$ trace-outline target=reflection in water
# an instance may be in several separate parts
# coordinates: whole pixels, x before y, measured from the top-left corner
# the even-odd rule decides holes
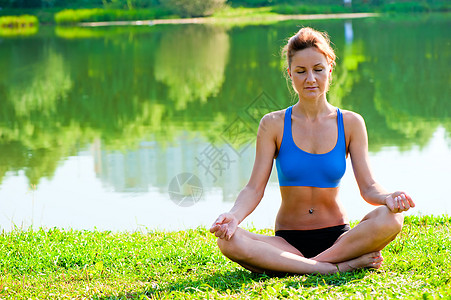
[[[96,30],[71,31],[41,32],[32,39],[4,39],[0,50],[0,78],[0,185],[6,179],[24,175],[32,185],[50,181],[65,160],[94,142],[95,172],[105,189],[127,194],[143,194],[154,192],[168,198],[167,187],[173,177],[182,172],[193,172],[201,179],[205,188],[219,192],[222,200],[233,201],[237,193],[247,182],[253,163],[254,147],[246,149],[241,155],[229,146],[223,131],[240,120],[245,131],[240,138],[254,144],[259,116],[249,115],[248,107],[263,94],[272,99],[273,107],[282,109],[293,103],[281,71],[280,48],[299,24],[291,21],[268,26],[253,26],[229,29],[202,25],[162,26],[134,29],[115,28]],[[438,18],[428,20],[402,21],[384,20],[318,21],[302,24],[327,31],[336,46],[338,61],[329,95],[331,104],[361,113],[366,119],[371,155],[382,155],[394,147],[405,153],[425,149],[439,128],[451,149],[451,107],[448,102],[450,75],[447,69],[451,59],[444,29],[449,27],[449,20]],[[211,144],[229,154],[233,163],[214,177],[207,170],[199,158]]]
[[[352,20],[346,20],[344,24],[345,38],[346,44],[351,44],[353,41],[354,37],[352,25]]]
[[[13,69],[10,75],[13,82],[10,88],[8,98],[11,102],[17,117],[28,116],[34,111],[39,111],[45,114],[54,114],[56,107],[56,102],[65,100],[68,92],[72,87],[72,81],[66,65],[64,65],[63,58],[60,54],[55,53],[53,49],[49,49],[41,61],[38,62],[30,68],[24,69]]]
[[[224,73],[227,62],[229,49],[229,39],[228,35],[223,27],[188,25],[167,30],[161,38],[157,52],[155,54],[155,64],[154,75],[156,80],[165,83],[169,89],[169,96],[175,103],[175,110],[187,109],[187,102],[195,102],[197,101],[206,102],[207,98],[218,94],[224,81]]]
[[[26,49],[20,47],[12,52],[18,56],[12,56],[6,63],[9,72],[3,72],[0,84],[0,90],[3,97],[0,105],[3,113],[0,122],[0,178],[0,184],[6,172],[24,170],[29,180],[30,185],[37,185],[42,177],[51,178],[57,168],[60,159],[70,155],[79,135],[79,131],[70,124],[65,124],[57,121],[57,107],[66,100],[67,94],[72,87],[72,81],[69,72],[61,54],[57,53],[51,46],[33,48],[36,61],[31,61]],[[23,54],[25,59],[20,59]]]
[[[161,147],[159,143],[155,141],[141,142],[138,149],[125,152],[102,150],[101,143],[97,140],[93,146],[93,154],[95,158],[95,173],[107,187],[111,187],[115,192],[128,193],[145,193],[151,190],[164,194],[168,194],[168,185],[174,177],[181,173],[188,172],[193,174],[200,178],[202,185],[207,189],[220,189],[223,201],[234,201],[237,194],[247,182],[252,169],[255,149],[244,149],[239,156],[227,145],[219,146],[211,144],[202,139],[187,140],[182,131],[178,143],[166,148]],[[201,154],[208,150],[210,155],[212,147],[216,147],[225,156],[229,157],[229,163],[218,160],[209,165],[208,157]],[[275,181],[276,177],[272,176],[270,181]]]

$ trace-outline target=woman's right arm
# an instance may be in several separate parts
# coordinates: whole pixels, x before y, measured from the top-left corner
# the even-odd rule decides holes
[[[220,238],[229,240],[233,235],[237,227],[257,206],[263,197],[265,188],[271,172],[276,151],[276,137],[280,122],[277,122],[277,111],[264,116],[260,122],[257,135],[256,148],[256,156],[251,176],[248,183],[239,194],[232,209],[228,213],[224,213],[219,216],[210,229],[210,231]]]

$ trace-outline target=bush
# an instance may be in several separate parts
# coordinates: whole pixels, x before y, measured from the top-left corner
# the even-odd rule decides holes
[[[94,9],[77,9],[79,10],[68,9],[58,12],[55,16],[55,22],[60,25],[65,25],[74,24],[82,22],[91,22],[114,21],[148,20],[166,17],[170,15],[170,11],[166,9],[162,8],[151,9],[129,10],[107,9],[96,8]]]
[[[37,33],[39,23],[37,17],[29,15],[22,15],[20,16],[8,16],[0,17],[0,37],[9,36],[18,36],[33,35]]]
[[[216,11],[221,8],[225,5],[226,0],[159,0],[164,6],[173,11],[173,13],[182,17],[196,17],[207,16],[211,15]]]
[[[29,15],[23,15],[19,16],[8,16],[0,17],[0,28],[6,28],[4,27],[13,28],[34,27],[36,27],[39,23],[37,17]]]

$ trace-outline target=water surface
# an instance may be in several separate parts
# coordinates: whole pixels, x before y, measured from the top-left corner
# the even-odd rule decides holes
[[[451,19],[443,15],[429,15],[424,17],[403,19],[370,19],[296,22],[291,21],[259,26],[231,27],[207,25],[181,25],[105,28],[64,28],[42,27],[35,36],[0,38],[0,190],[0,228],[8,230],[15,226],[32,226],[120,230],[134,230],[145,228],[170,230],[211,224],[218,214],[229,209],[240,190],[248,181],[255,155],[255,138],[260,118],[267,112],[293,105],[295,100],[287,86],[279,53],[287,38],[301,26],[310,26],[329,32],[337,53],[338,61],[328,99],[333,105],[358,112],[365,118],[369,137],[370,160],[377,180],[389,190],[407,190],[417,202],[414,214],[450,214],[448,187],[451,181],[451,118],[449,65],[451,61],[450,41],[446,38]],[[246,222],[257,227],[272,227],[280,200],[276,171],[273,170],[262,203]],[[340,197],[353,221],[361,218],[373,207],[361,200],[349,160],[348,168],[341,185]],[[182,187],[178,196],[174,188],[183,178],[193,180],[194,187]],[[195,175],[190,178],[180,174]],[[190,191],[192,196],[183,198]]]

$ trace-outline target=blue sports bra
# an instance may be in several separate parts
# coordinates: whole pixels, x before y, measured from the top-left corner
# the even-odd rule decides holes
[[[315,154],[306,152],[301,149],[295,144],[292,136],[291,121],[292,106],[286,109],[284,120],[284,128],[282,140],[279,152],[276,158],[276,165],[278,176],[280,186],[305,186],[323,188],[333,188],[338,187],[346,169],[346,146],[342,112],[337,107],[337,117],[338,137],[335,147],[329,152],[322,154]]]

